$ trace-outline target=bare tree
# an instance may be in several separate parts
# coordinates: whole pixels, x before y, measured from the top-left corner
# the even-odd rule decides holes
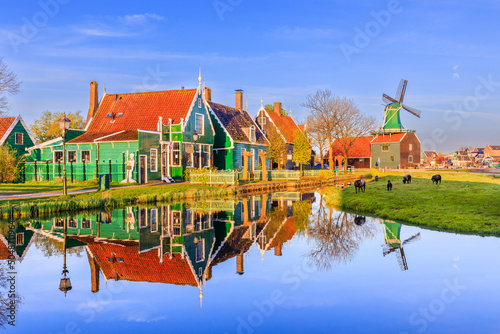
[[[17,77],[8,67],[3,61],[3,57],[0,57],[0,116],[5,115],[9,108],[9,106],[6,94],[11,94],[9,95],[17,94],[20,90],[20,86],[21,82],[19,81]]]
[[[311,142],[311,146],[317,148],[319,152],[320,162],[323,165],[323,156],[327,147],[327,135],[323,126],[320,122],[318,122],[316,118],[309,116],[307,119],[307,135]]]
[[[366,116],[360,112],[357,106],[352,99],[333,95],[330,90],[323,90],[319,89],[314,95],[309,95],[306,102],[302,105],[310,110],[310,115],[307,121],[311,123],[312,130],[315,134],[316,146],[327,144],[329,155],[329,165],[330,169],[334,169],[333,152],[332,147],[335,139],[342,138],[344,140],[350,138],[347,142],[343,149],[346,160],[347,161],[347,154],[349,149],[358,138],[368,133],[375,128],[375,119],[371,117]],[[347,162],[344,167],[346,173],[347,168]]]

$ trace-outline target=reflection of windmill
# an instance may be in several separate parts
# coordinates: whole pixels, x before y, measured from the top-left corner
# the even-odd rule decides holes
[[[421,112],[420,110],[410,107],[404,104],[403,103],[404,98],[407,85],[407,80],[401,79],[399,86],[397,90],[395,98],[391,97],[386,94],[383,94],[383,100],[386,105],[384,109],[384,117],[383,124],[381,130],[384,132],[390,132],[396,130],[403,130],[400,118],[400,111],[402,108],[414,115],[420,118]]]
[[[383,257],[395,251],[399,266],[402,271],[408,270],[408,268],[404,251],[403,246],[412,242],[420,239],[420,232],[414,235],[402,242],[400,241],[401,224],[393,222],[384,222],[384,234],[385,244],[383,247]]]

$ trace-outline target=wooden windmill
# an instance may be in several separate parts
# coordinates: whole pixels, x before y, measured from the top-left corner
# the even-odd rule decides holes
[[[384,93],[382,98],[386,105],[384,109],[384,117],[383,124],[381,128],[381,132],[399,132],[404,129],[401,123],[400,116],[400,112],[402,108],[414,115],[420,118],[421,111],[403,104],[404,99],[408,80],[401,79],[399,86],[396,93],[395,98],[391,97]]]

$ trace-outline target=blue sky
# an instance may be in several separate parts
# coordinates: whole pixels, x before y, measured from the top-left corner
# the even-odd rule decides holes
[[[27,3],[6,2],[0,15],[0,54],[23,82],[23,91],[10,99],[12,115],[21,114],[29,124],[44,111],[88,111],[89,81],[95,80],[110,93],[197,87],[198,65],[206,85],[212,89],[212,100],[234,106],[234,89],[244,89],[251,115],[257,113],[262,95],[265,104],[280,100],[296,120],[304,120],[308,112],[301,105],[307,96],[319,89],[329,89],[336,94],[353,98],[363,112],[382,120],[381,93],[394,95],[401,77],[409,80],[405,104],[422,110],[422,119],[403,112],[402,121],[406,128],[416,129],[424,149],[451,151],[462,145],[482,146],[500,143],[500,113],[498,107],[500,100],[499,24],[500,1],[336,1],[318,0],[256,1],[240,0],[143,2],[123,1],[116,3],[97,1],[44,0]]]

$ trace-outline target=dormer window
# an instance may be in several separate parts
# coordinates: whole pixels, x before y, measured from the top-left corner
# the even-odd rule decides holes
[[[106,118],[112,118],[113,114],[112,113],[108,113],[106,116]]]
[[[121,112],[117,114],[116,117],[123,117],[123,113]]]
[[[250,128],[250,140],[252,143],[256,141],[256,138],[255,127],[253,124]]]

